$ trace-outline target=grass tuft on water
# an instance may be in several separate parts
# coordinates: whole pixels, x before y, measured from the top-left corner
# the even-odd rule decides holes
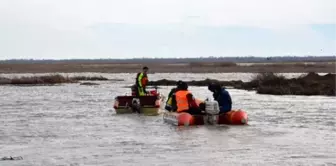
[[[20,77],[16,77],[10,80],[9,84],[16,85],[38,85],[42,84],[49,85],[65,83],[77,83],[77,81],[72,79],[69,77],[65,77],[61,75],[57,74],[55,75],[39,76],[35,76],[25,77],[27,76]]]
[[[70,77],[66,76],[66,77],[59,74],[54,74],[56,75],[37,76],[31,76],[15,77],[11,79],[10,78],[0,77],[0,85],[50,85],[68,83],[77,83],[81,80],[92,80],[90,81],[97,80],[108,80],[107,78],[100,76],[95,76],[91,77],[81,76]]]
[[[80,81],[78,80],[85,80],[96,81],[94,80],[101,81],[105,81],[109,80],[109,79],[102,76],[94,76],[90,77],[84,76],[76,76],[72,77],[72,79]]]

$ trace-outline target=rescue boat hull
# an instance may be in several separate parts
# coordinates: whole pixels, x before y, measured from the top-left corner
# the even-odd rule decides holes
[[[233,110],[225,114],[215,115],[191,115],[188,113],[165,112],[164,113],[163,118],[164,122],[174,125],[179,126],[183,126],[204,125],[218,125],[222,124],[233,125],[246,125],[248,121],[247,113],[241,110]]]
[[[148,116],[155,116],[160,114],[160,107],[162,103],[162,99],[159,95],[157,96],[142,96],[138,97],[134,96],[117,96],[115,99],[114,104],[114,108],[117,114],[124,114],[139,113]],[[133,102],[137,101],[136,102],[136,103]]]
[[[156,116],[160,114],[160,109],[158,108],[142,108],[142,110],[141,114],[148,116]],[[119,108],[115,109],[116,113],[119,114],[130,114],[135,113],[132,109],[128,108]]]

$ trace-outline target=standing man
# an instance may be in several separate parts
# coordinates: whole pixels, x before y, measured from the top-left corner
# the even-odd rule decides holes
[[[146,65],[144,68],[143,66],[143,71],[137,74],[136,81],[136,85],[137,89],[136,92],[136,96],[145,96],[147,94],[146,90],[146,86],[148,82],[147,71],[148,73],[148,68]]]

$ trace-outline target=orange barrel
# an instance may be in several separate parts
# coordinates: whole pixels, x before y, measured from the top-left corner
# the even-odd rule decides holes
[[[195,125],[194,124],[195,121],[194,118],[191,114],[184,112],[180,113],[178,113],[176,114],[178,122],[178,126],[184,125],[185,126]]]
[[[182,112],[183,113],[170,112],[166,112],[163,114],[163,118],[164,122],[178,126],[183,126],[181,125],[187,126],[194,125],[195,123],[194,117],[188,113]]]
[[[239,125],[242,125],[247,124],[248,120],[247,113],[241,110],[238,110],[231,114],[231,120],[230,118],[231,124]]]
[[[242,125],[247,124],[248,120],[247,113],[241,110],[233,110],[229,112],[228,113],[219,115],[218,122],[218,124],[227,124],[238,125]]]

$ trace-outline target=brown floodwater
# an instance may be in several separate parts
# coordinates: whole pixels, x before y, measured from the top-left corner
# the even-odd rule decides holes
[[[97,165],[106,166],[110,165],[123,166],[133,165],[142,166],[158,165],[162,166],[207,165],[211,166],[236,165],[276,165],[280,166],[293,165],[336,165],[336,137],[335,118],[336,112],[335,97],[313,96],[284,96],[260,95],[252,91],[228,89],[232,97],[234,109],[244,109],[249,115],[249,126],[230,126],[226,125],[216,126],[176,127],[163,122],[162,116],[148,117],[136,114],[126,115],[116,115],[113,106],[113,100],[115,96],[131,91],[123,86],[133,83],[133,74],[104,74],[109,78],[117,78],[126,77],[125,81],[112,81],[102,82],[97,86],[82,86],[78,84],[67,84],[56,86],[29,86],[25,87],[13,86],[0,86],[0,158],[7,156],[22,156],[23,160],[7,161],[0,161],[0,166],[80,166]],[[205,79],[205,74],[183,74],[165,75],[155,74],[148,77],[153,80],[163,78],[178,79]],[[213,74],[207,77],[227,80],[246,79],[252,78],[250,74]],[[204,99],[211,96],[206,87],[189,87],[196,97]],[[162,94],[167,95],[171,87],[164,86],[159,89]]]

